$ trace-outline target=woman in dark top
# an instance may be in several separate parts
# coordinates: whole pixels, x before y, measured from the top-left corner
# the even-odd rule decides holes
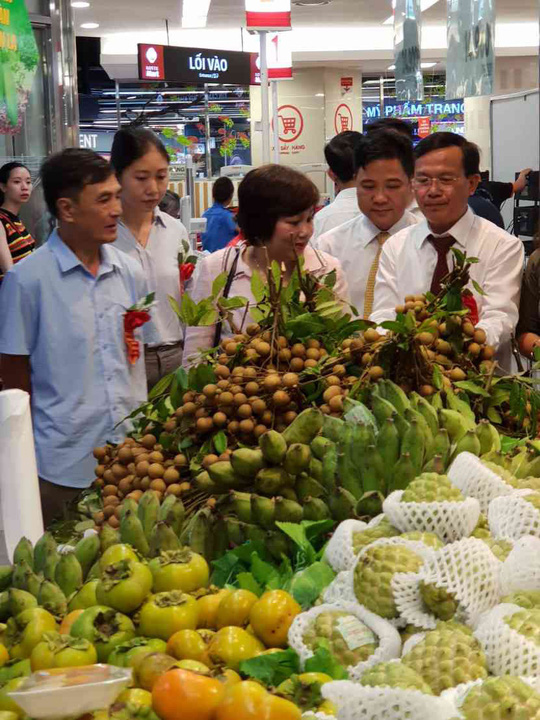
[[[22,163],[12,162],[0,167],[0,283],[6,272],[15,264],[35,250],[35,242],[19,217],[21,206],[29,201],[32,190],[32,182],[29,170]]]
[[[532,356],[535,348],[540,346],[540,250],[536,250],[530,257],[525,272],[522,285],[520,304],[520,315],[516,335],[521,353],[528,357]]]

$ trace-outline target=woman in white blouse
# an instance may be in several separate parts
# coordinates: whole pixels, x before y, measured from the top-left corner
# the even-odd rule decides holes
[[[169,179],[169,156],[163,144],[152,131],[142,128],[125,128],[115,134],[111,155],[111,161],[122,187],[122,220],[119,224],[116,246],[140,262],[148,281],[149,288],[156,293],[152,317],[155,334],[154,342],[145,347],[147,377],[149,390],[165,375],[181,366],[183,344],[182,327],[169,302],[169,296],[180,302],[180,288],[178,254],[182,249],[182,241],[188,239],[188,233],[180,221],[161,211],[158,206],[167,191]]]
[[[228,297],[242,296],[248,298],[251,305],[255,303],[251,288],[252,273],[259,272],[265,279],[269,263],[276,260],[285,270],[285,277],[290,277],[296,266],[296,256],[303,256],[305,270],[321,278],[336,269],[337,281],[334,289],[337,296],[346,301],[348,297],[347,283],[338,260],[327,254],[313,248],[309,243],[313,230],[313,217],[320,195],[313,182],[304,174],[290,167],[277,165],[266,165],[251,171],[242,182],[238,191],[239,208],[237,218],[244,240],[238,246],[229,247],[214,253],[199,262],[193,284],[192,298],[197,302],[210,295],[213,281],[220,273],[227,272],[233,277]],[[192,362],[199,350],[206,350],[214,346],[216,326],[187,328],[184,355],[185,363]],[[234,325],[240,330],[253,321],[243,308],[233,312]],[[230,333],[230,328],[224,323],[223,336]]]

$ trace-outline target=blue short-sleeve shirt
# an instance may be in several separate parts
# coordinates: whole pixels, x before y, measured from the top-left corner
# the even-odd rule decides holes
[[[146,398],[146,380],[141,329],[134,333],[141,342],[141,356],[134,366],[128,363],[123,332],[123,316],[127,309],[147,295],[147,283],[138,263],[107,244],[101,248],[101,263],[97,276],[93,276],[62,240],[55,229],[46,244],[7,273],[0,289],[0,354],[30,356],[32,396],[31,402],[38,470],[40,477],[60,485],[81,488],[90,485],[94,476],[93,448],[109,441],[118,442],[126,435],[126,426],[115,427]]]
[[[213,206],[203,213],[203,217],[207,219],[207,229],[202,235],[202,248],[210,253],[225,248],[232,239],[239,233],[232,215],[230,211],[221,204],[216,202]]]

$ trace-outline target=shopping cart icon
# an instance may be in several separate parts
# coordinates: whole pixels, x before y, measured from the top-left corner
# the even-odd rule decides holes
[[[351,118],[347,115],[342,115],[340,112],[338,116],[341,126],[341,130],[342,132],[349,131],[350,127],[349,126]]]
[[[284,135],[290,134],[296,134],[296,129],[297,117],[285,117],[279,114],[279,117],[283,124],[283,129]]]

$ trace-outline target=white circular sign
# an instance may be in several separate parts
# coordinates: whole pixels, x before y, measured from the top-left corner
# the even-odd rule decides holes
[[[158,52],[152,47],[147,50],[146,55],[147,60],[150,64],[154,64],[158,57]]]

